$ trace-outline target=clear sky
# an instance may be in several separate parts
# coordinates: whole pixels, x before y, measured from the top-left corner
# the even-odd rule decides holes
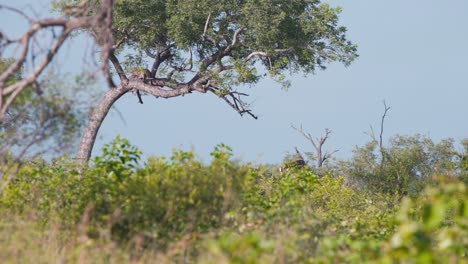
[[[263,80],[250,91],[252,107],[260,119],[254,120],[247,116],[241,117],[215,96],[195,93],[184,97],[164,100],[145,96],[143,105],[138,104],[134,95],[127,95],[117,103],[116,107],[123,117],[124,123],[116,110],[110,113],[101,130],[94,154],[99,153],[99,148],[118,134],[127,138],[147,155],[169,155],[173,148],[192,149],[204,160],[208,160],[210,152],[217,143],[225,143],[233,148],[235,156],[245,161],[274,163],[282,160],[286,153],[296,146],[303,151],[311,151],[311,145],[289,126],[303,124],[304,129],[319,138],[326,127],[334,131],[325,147],[330,150],[339,149],[336,157],[345,158],[350,156],[355,145],[362,145],[370,139],[366,133],[372,125],[377,132],[383,110],[383,99],[391,107],[385,125],[385,139],[395,134],[410,135],[420,133],[437,140],[449,137],[459,140],[468,136],[468,0],[411,0],[378,1],[374,0],[328,1],[333,6],[342,5],[341,24],[347,26],[349,39],[358,44],[360,57],[347,68],[339,64],[330,65],[326,70],[310,76],[291,76],[292,86],[288,91],[281,90],[280,86],[271,80]],[[48,1],[11,1],[0,0],[4,4],[24,8],[31,2],[38,8]],[[0,30],[19,23],[0,9]],[[67,51],[69,62],[72,57],[78,65],[82,60]],[[86,46],[77,38],[74,45],[78,47]]]

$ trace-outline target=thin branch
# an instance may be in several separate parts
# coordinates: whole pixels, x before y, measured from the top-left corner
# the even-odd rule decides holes
[[[172,47],[171,45],[160,51],[158,51],[157,54],[155,54],[150,76],[148,77],[153,78],[155,78],[159,69],[159,68],[162,63],[170,58],[171,58],[172,54],[171,55],[170,48]]]
[[[211,92],[216,95],[222,99],[233,109],[242,116],[245,114],[251,115],[250,116],[255,119],[259,119],[257,118],[259,117],[254,114],[253,114],[252,110],[248,109],[248,105],[239,97],[242,96],[248,96],[247,94],[241,93],[240,93],[233,91],[222,94],[218,93],[220,89],[211,85],[210,86],[210,87],[206,89],[206,90]]]
[[[379,138],[379,143],[380,149],[383,149],[383,140],[384,124],[385,118],[387,114],[387,113],[391,108],[392,107],[387,107],[385,100],[383,101],[384,107],[384,112],[381,119],[381,128]]]
[[[138,102],[141,104],[143,104],[143,102],[141,94],[139,90],[137,90],[136,93],[138,98]]]
[[[245,27],[240,27],[242,28],[237,29],[234,33],[231,45],[233,47],[237,44],[238,40],[238,36],[244,29],[245,31]]]
[[[207,37],[206,36],[207,31],[211,16],[211,11],[208,15],[208,16],[205,23],[204,30],[202,37],[203,38]]]
[[[127,40],[127,36],[125,36],[125,37],[121,39],[115,44],[111,47],[112,50],[116,50],[116,49],[120,48],[121,45]]]
[[[2,9],[2,8],[16,13],[18,14],[24,18],[31,24],[35,21],[34,20],[28,16],[22,11],[13,7],[8,6],[6,5],[0,4],[0,9]]]
[[[109,59],[112,63],[122,83],[128,81],[128,79],[118,59],[115,55],[113,51],[110,51],[109,55]]]
[[[266,57],[270,55],[266,52],[255,51],[257,52],[253,52],[248,55],[244,60],[244,62],[248,62],[249,61],[256,56]]]
[[[54,56],[62,45],[72,30],[79,28],[93,27],[98,28],[104,25],[109,30],[112,23],[112,10],[113,0],[103,0],[100,8],[96,15],[71,18],[50,18],[37,21],[33,23],[28,31],[21,36],[18,40],[22,48],[21,54],[11,66],[0,75],[0,123],[5,118],[5,114],[8,109],[21,91],[26,88],[29,84],[33,83],[52,60]],[[24,63],[29,49],[30,41],[36,33],[42,29],[56,26],[64,28],[60,36],[49,51],[40,65],[35,68],[34,72],[25,79],[16,83],[4,88],[6,82],[13,74],[17,73]],[[107,52],[112,42],[112,35],[108,32],[102,36],[102,40],[103,56],[106,58],[103,64],[104,74],[109,82],[110,78],[107,65]]]
[[[332,157],[332,155],[338,152],[339,151],[338,149],[331,152],[332,153],[326,152],[323,157],[323,162],[324,162]]]
[[[26,79],[22,81],[16,83],[5,88],[1,96],[2,97],[11,93],[8,98],[4,104],[0,109],[0,121],[4,118],[6,112],[21,91],[27,86],[36,81],[37,78],[47,66],[50,62],[68,36],[70,31],[65,28],[61,35],[43,60],[36,68],[34,72]],[[2,87],[0,85],[0,92]]]
[[[383,140],[384,124],[387,113],[391,108],[392,107],[387,107],[385,100],[383,102],[384,108],[384,112],[381,119],[381,123],[379,139],[379,149],[381,154],[381,158],[380,165],[381,174],[383,174],[383,168],[386,162],[386,159],[389,158],[389,154],[388,156],[387,153],[383,145]],[[399,183],[400,177],[397,171],[397,177]]]

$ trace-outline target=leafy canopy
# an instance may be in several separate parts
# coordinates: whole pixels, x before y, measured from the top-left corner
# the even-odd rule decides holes
[[[115,41],[124,40],[124,45],[120,46],[119,51],[125,51],[126,59],[122,64],[128,68],[140,67],[149,59],[156,59],[151,70],[153,75],[177,77],[179,81],[195,80],[188,73],[196,73],[196,79],[206,75],[216,87],[227,88],[247,83],[253,84],[266,75],[256,70],[256,66],[263,65],[268,73],[279,81],[284,80],[285,71],[311,73],[318,69],[324,69],[327,63],[338,61],[348,65],[357,57],[356,46],[345,38],[346,28],[338,25],[338,16],[341,9],[332,7],[318,0],[294,0],[290,1],[268,0],[186,0],[182,1],[170,0],[117,0],[114,7],[113,32]],[[82,2],[75,0],[75,4]]]

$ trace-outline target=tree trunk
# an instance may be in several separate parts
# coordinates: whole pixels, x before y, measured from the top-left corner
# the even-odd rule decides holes
[[[317,168],[321,168],[323,164],[323,159],[322,152],[321,147],[322,149],[322,145],[320,145],[319,148],[316,149],[317,153]]]
[[[86,166],[91,156],[92,151],[96,138],[98,132],[100,127],[108,113],[113,104],[123,95],[129,91],[129,89],[125,89],[120,86],[115,88],[108,90],[95,108],[90,110],[89,119],[80,143],[78,151],[76,157],[77,162],[82,165]]]

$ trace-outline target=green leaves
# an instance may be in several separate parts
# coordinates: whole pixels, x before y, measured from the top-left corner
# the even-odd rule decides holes
[[[436,187],[426,188],[421,196],[412,200],[405,199],[399,213],[399,225],[396,232],[386,246],[386,251],[382,257],[382,259],[395,262],[400,262],[411,259],[416,259],[420,263],[434,262],[441,263],[449,260],[453,261],[465,257],[468,252],[468,240],[464,238],[468,236],[468,230],[467,219],[463,209],[468,198],[468,192],[464,184],[456,182],[451,182]]]
[[[454,140],[449,138],[436,143],[429,138],[421,135],[407,136],[398,136],[391,137],[387,146],[380,150],[376,140],[371,141],[362,147],[357,147],[351,160],[346,162],[341,163],[343,172],[351,182],[362,185],[366,185],[366,188],[372,191],[377,192],[399,193],[403,195],[415,195],[423,189],[426,184],[435,178],[459,174],[463,176],[462,170],[458,170],[457,157],[464,156],[455,151]]]
[[[424,226],[429,229],[434,228],[440,225],[444,218],[445,214],[445,208],[444,204],[440,201],[436,200],[432,204],[428,204],[424,205],[422,213],[422,218]]]
[[[214,151],[211,153],[210,154],[214,159],[214,161],[219,160],[223,160],[228,161],[228,159],[232,157],[233,153],[232,152],[232,148],[222,143],[217,145],[216,144]]]
[[[142,152],[135,147],[131,145],[128,140],[117,136],[112,142],[105,145],[102,150],[102,155],[94,158],[95,167],[102,170],[110,176],[116,176],[119,181],[123,181],[124,177],[128,177],[136,168],[140,159]]]
[[[265,52],[268,56],[255,57],[251,60],[259,62],[274,75],[288,71],[309,73],[314,72],[316,68],[325,69],[325,64],[334,61],[339,61],[348,65],[357,57],[356,46],[346,39],[346,29],[338,24],[338,16],[341,10],[315,0],[274,1],[256,0],[239,1],[227,0],[219,1],[207,0],[167,1],[117,0],[115,6],[114,29],[115,39],[128,38],[126,45],[132,49],[135,54],[143,54],[149,50],[156,51],[171,47],[171,53],[181,57],[183,61],[189,61],[188,54],[189,49],[194,51],[194,64],[199,65],[208,57],[222,50],[232,43],[235,31],[242,28],[237,37],[237,42],[233,50],[224,55],[242,63],[252,52]],[[245,63],[241,68],[235,66],[237,85],[244,83],[255,83],[260,77]]]
[[[319,178],[307,168],[292,168],[283,174],[265,166],[242,165],[232,160],[232,149],[222,143],[214,148],[210,164],[200,162],[192,151],[175,150],[170,158],[152,157],[143,165],[139,163],[141,153],[125,139],[118,137],[104,147],[103,152],[88,169],[79,173],[72,163],[65,159],[49,164],[43,161],[29,164],[21,169],[16,180],[11,183],[0,197],[0,213],[18,213],[32,209],[42,226],[55,222],[60,223],[60,229],[73,234],[65,239],[77,241],[74,230],[83,228],[83,218],[88,217],[85,235],[79,234],[90,245],[119,242],[117,248],[131,255],[137,254],[133,250],[136,238],[143,237],[145,247],[137,252],[150,260],[162,255],[166,259],[203,263],[271,263],[277,261],[300,263],[435,263],[463,262],[468,253],[468,189],[464,183],[455,178],[434,182],[412,198],[397,195],[370,193],[348,187],[345,178],[328,174]]]

